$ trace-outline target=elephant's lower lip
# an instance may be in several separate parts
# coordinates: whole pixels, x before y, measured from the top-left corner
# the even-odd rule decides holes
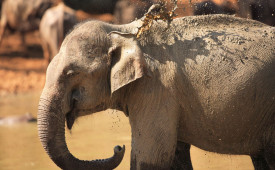
[[[66,112],[66,116],[67,128],[71,130],[72,127],[77,116],[77,110],[76,105],[77,101],[75,100],[73,100],[71,104],[71,109],[67,114]]]
[[[74,123],[76,115],[74,114],[76,114],[74,109],[73,109],[67,113],[66,116],[67,128],[71,130],[72,127]]]

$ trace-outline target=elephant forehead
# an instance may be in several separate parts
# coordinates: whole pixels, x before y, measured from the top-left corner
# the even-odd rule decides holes
[[[93,57],[97,57],[102,55],[102,53],[106,53],[108,50],[108,41],[106,37],[98,36],[96,36],[79,34],[74,36],[69,39],[65,46],[66,46],[65,50],[67,55],[72,56],[78,56]]]

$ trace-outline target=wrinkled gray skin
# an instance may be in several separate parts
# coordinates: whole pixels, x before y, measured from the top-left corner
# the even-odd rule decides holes
[[[13,30],[18,31],[23,34],[28,31],[32,31],[38,29],[40,21],[41,18],[44,13],[52,4],[51,0],[4,0],[2,6],[1,16],[0,29],[0,44],[1,44],[4,33],[7,27]],[[24,44],[25,42],[24,35],[22,35],[22,43]]]
[[[254,21],[223,15],[197,16],[179,18],[172,21],[170,27],[163,21],[154,22],[151,28],[137,40],[133,35],[142,24],[141,19],[126,25],[112,25],[97,21],[91,21],[81,24],[72,31],[65,39],[58,54],[54,57],[47,70],[46,83],[40,99],[38,117],[38,126],[40,139],[46,151],[57,165],[64,169],[113,169],[118,165],[122,158],[120,151],[110,159],[117,161],[104,161],[86,162],[80,161],[73,157],[68,150],[65,140],[64,131],[65,121],[70,130],[76,118],[111,108],[123,111],[129,118],[132,134],[131,169],[169,169],[173,167],[185,169],[192,169],[189,150],[191,144],[208,151],[226,154],[241,154],[250,155],[254,160],[255,167],[259,169],[263,167],[275,168],[275,48],[275,28]]]
[[[64,5],[64,3],[59,3],[58,5],[47,10],[43,16],[41,20],[39,29],[44,56],[45,59],[49,62],[51,61],[53,57],[57,54],[63,40],[68,31],[72,29],[74,25],[78,23],[78,21],[74,10]]]

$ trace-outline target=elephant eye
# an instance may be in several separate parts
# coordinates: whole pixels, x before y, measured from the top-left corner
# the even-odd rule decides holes
[[[77,72],[73,71],[74,70],[70,70],[68,71],[67,71],[66,75],[69,77],[76,75],[77,75]]]

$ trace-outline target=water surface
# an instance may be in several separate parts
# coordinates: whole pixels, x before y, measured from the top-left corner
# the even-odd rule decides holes
[[[123,113],[116,111],[110,110],[98,113],[91,116],[84,117],[77,120],[71,132],[66,129],[66,139],[69,148],[73,155],[74,155],[80,159],[100,159],[109,157],[113,155],[113,147],[116,145],[126,145],[126,151],[125,156],[121,164],[117,169],[122,170],[128,170],[130,166],[130,152],[131,134],[128,120]],[[59,169],[50,159],[44,151],[38,137],[37,128],[36,123],[24,123],[20,124],[5,126],[0,126],[0,169],[9,170],[28,170],[33,169],[38,170]],[[206,152],[195,147],[191,147],[191,154],[194,170],[251,170],[253,169],[251,161],[248,156],[235,156],[223,155]],[[36,116],[40,92],[35,93],[15,95],[17,96],[12,95],[4,98],[0,98],[0,117],[7,116],[21,115],[29,112]]]

